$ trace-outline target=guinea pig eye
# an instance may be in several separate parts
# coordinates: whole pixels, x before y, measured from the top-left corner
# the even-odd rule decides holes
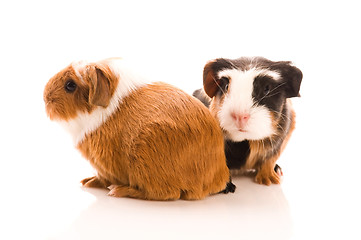
[[[76,90],[77,86],[75,82],[72,80],[68,80],[65,84],[64,89],[65,87],[66,92],[71,93],[72,93]]]
[[[223,77],[219,80],[221,81],[221,86],[223,87],[221,87],[224,92],[227,92],[229,87],[229,78],[225,77]]]
[[[264,93],[265,95],[269,94],[269,93],[271,89],[270,85],[266,85],[264,88]]]

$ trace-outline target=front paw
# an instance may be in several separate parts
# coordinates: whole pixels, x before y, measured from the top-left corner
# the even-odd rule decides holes
[[[81,181],[81,183],[84,187],[101,188],[107,188],[107,187],[100,179],[95,176],[93,177],[86,178]]]
[[[270,183],[276,184],[280,184],[281,179],[279,175],[272,169],[272,171],[266,171],[261,169],[257,174],[255,178],[255,181],[260,184],[263,184],[268,186],[272,184]]]

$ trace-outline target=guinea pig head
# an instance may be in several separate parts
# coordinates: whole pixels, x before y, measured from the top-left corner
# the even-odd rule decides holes
[[[80,62],[74,62],[51,78],[45,87],[44,92],[44,99],[46,106],[46,111],[51,120],[56,120],[67,121],[77,117],[79,113],[91,113],[95,108],[100,107],[104,108],[107,107],[110,101],[111,97],[115,90],[117,82],[117,78],[106,64],[100,63],[87,63],[82,61]]]
[[[290,63],[285,61],[275,62],[259,57],[254,58],[241,58],[233,60],[223,58],[214,60],[206,64],[204,71],[203,81],[205,93],[212,99],[211,111],[215,114],[219,121],[222,128],[226,134],[226,138],[234,141],[253,140],[260,140],[271,136],[276,133],[277,124],[279,120],[283,115],[282,112],[286,103],[286,99],[299,96],[299,91],[302,79],[302,72]]]

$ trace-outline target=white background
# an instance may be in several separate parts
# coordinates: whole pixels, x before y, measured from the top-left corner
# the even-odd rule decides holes
[[[355,1],[156,1],[34,1],[1,1],[0,6],[0,142],[0,176],[1,186],[0,209],[0,239],[224,239],[361,239],[360,154],[360,50],[360,5]],[[255,184],[250,178],[244,177],[233,179],[238,188],[235,194],[213,196],[201,201],[150,202],[131,199],[119,199],[106,196],[106,191],[80,188],[80,179],[93,175],[93,171],[72,145],[72,141],[65,131],[46,117],[42,97],[43,88],[49,78],[74,60],[87,59],[99,59],[118,56],[134,61],[139,70],[155,80],[160,80],[176,85],[189,93],[202,86],[202,69],[207,60],[219,57],[263,56],[273,60],[291,60],[303,71],[304,77],[301,89],[301,98],[293,100],[297,115],[297,129],[279,162],[285,174],[282,184],[268,187]]]

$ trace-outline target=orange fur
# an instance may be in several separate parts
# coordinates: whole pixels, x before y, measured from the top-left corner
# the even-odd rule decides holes
[[[200,199],[220,191],[224,188],[229,176],[223,151],[223,138],[218,124],[210,115],[205,107],[178,89],[162,83],[158,83],[143,87],[124,99],[119,107],[121,111],[116,112],[106,123],[84,139],[77,147],[90,162],[98,173],[97,177],[102,182],[108,182],[118,187],[112,189],[110,195],[120,197],[124,196],[155,200],[188,199]]]
[[[90,87],[89,98],[89,102],[93,105],[101,106],[103,107],[107,107],[116,87],[117,80],[107,65],[97,63],[99,64],[94,64],[89,67],[87,78],[86,78],[88,82]]]
[[[103,60],[103,61],[87,65],[82,75],[83,79],[79,79],[71,64],[51,78],[45,87],[44,92],[44,100],[46,104],[46,111],[51,120],[69,120],[76,117],[78,113],[86,112],[90,113],[98,106],[106,107],[109,103],[110,98],[114,92],[117,85],[117,80],[107,65],[107,61]],[[72,80],[78,85],[76,92],[73,94],[66,94],[64,91],[64,85],[68,80]]]
[[[84,179],[81,183],[87,187],[111,188],[109,195],[119,197],[129,197],[154,200],[195,199],[201,199],[211,194],[218,193],[225,188],[229,179],[229,171],[226,165],[222,132],[217,122],[211,115],[207,108],[195,99],[175,87],[162,83],[155,83],[142,86],[120,100],[117,110],[104,121],[100,126],[85,135],[83,139],[77,143],[77,147],[83,155],[97,171],[97,176]],[[47,113],[52,120],[70,121],[80,113],[92,113],[95,109],[107,107],[119,81],[123,80],[116,77],[107,65],[107,60],[88,65],[81,73],[82,80],[75,72],[71,65],[53,77],[46,86],[44,92],[44,99]],[[70,79],[74,80],[78,87],[74,93],[68,95],[64,90],[64,84]]]
[[[45,88],[44,93],[44,100],[46,104],[46,111],[51,120],[68,120],[73,118],[77,116],[78,112],[90,112],[93,107],[89,103],[86,98],[87,95],[89,95],[89,89],[88,85],[84,84],[77,76],[74,70],[71,65],[70,65],[50,79]],[[77,84],[78,88],[77,92],[73,95],[64,93],[64,84],[70,79],[74,80]]]

